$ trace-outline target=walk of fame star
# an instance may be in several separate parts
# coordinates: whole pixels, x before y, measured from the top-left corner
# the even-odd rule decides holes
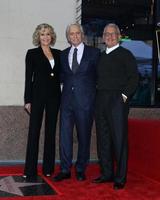
[[[26,196],[49,195],[53,195],[57,193],[40,177],[39,176],[36,182],[25,182],[23,178],[20,176],[1,176],[0,179],[0,197],[15,196]]]

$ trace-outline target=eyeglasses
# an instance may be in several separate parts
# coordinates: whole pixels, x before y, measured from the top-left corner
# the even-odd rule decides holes
[[[106,37],[112,36],[110,37],[115,36],[119,34],[115,32],[109,33],[110,32],[106,32],[102,34]]]

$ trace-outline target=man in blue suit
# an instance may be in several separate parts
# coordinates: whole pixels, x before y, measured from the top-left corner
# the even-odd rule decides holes
[[[66,33],[67,39],[71,46],[63,51],[61,55],[61,75],[63,86],[61,103],[60,114],[60,151],[61,171],[52,179],[55,181],[60,181],[71,177],[71,170],[73,154],[73,131],[74,125],[76,126],[78,143],[78,149],[77,160],[75,165],[76,173],[77,180],[81,181],[86,179],[85,172],[87,164],[90,154],[90,144],[91,132],[93,121],[94,108],[95,104],[96,84],[96,67],[100,52],[100,50],[96,48],[88,46],[83,43],[84,37],[84,33],[81,25],[77,24],[72,24],[67,27]]]

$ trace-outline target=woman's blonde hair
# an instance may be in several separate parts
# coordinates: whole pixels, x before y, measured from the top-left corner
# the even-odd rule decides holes
[[[43,29],[48,29],[50,33],[51,37],[51,41],[50,45],[53,46],[55,44],[56,38],[56,32],[55,34],[54,29],[51,25],[44,23],[40,24],[36,27],[36,28],[34,32],[32,37],[33,41],[33,45],[38,46],[40,45],[40,31]]]

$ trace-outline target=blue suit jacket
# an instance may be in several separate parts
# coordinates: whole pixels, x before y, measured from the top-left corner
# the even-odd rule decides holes
[[[62,51],[61,56],[61,80],[63,84],[63,89],[62,93],[61,106],[67,106],[73,101],[77,101],[75,102],[77,106],[87,110],[92,108],[95,99],[96,89],[96,67],[98,59],[100,54],[100,50],[96,48],[95,48],[85,45],[83,55],[78,69],[75,75],[70,68],[68,60],[68,55],[71,47],[68,48]],[[75,97],[73,100],[73,92]]]

